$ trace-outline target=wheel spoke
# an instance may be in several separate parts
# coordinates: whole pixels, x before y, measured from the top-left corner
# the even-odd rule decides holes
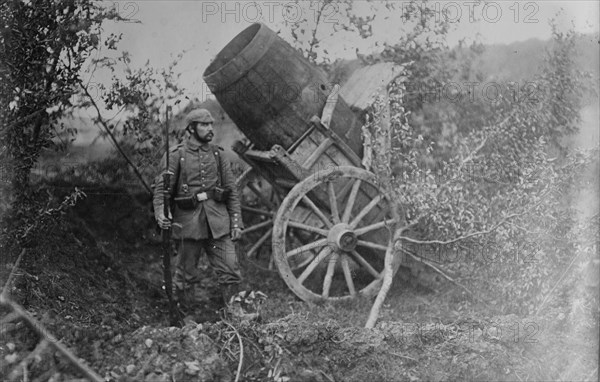
[[[297,280],[301,285],[306,279],[314,270],[320,262],[330,254],[334,250],[330,247],[324,247],[319,253],[309,264],[305,270],[301,274]]]
[[[377,223],[357,229],[354,230],[354,233],[358,236],[362,235],[369,232],[382,228],[395,223],[397,221],[394,219],[389,219],[387,220],[381,221]]]
[[[248,182],[247,186],[261,201],[265,206],[271,209],[273,209],[273,205],[269,199],[265,197],[265,192],[257,188],[255,184],[252,182]]]
[[[294,269],[299,269],[304,267],[313,260],[316,256],[315,254],[311,252],[309,257],[308,255],[306,258],[307,259],[302,260],[299,264],[295,265],[290,264],[291,268]]]
[[[380,202],[383,196],[379,194],[366,205],[354,219],[349,225],[353,228],[355,228],[358,223]]]
[[[354,203],[356,199],[361,182],[361,180],[357,179],[354,183],[350,194],[346,203],[346,207],[342,218],[342,222],[346,223],[349,221],[352,209],[353,209]]]
[[[286,252],[286,258],[289,258],[303,252],[306,252],[313,249],[325,246],[328,242],[328,238],[324,238],[313,242],[294,249],[288,252]]]
[[[362,257],[356,250],[352,250],[352,259],[356,262],[362,267],[366,269],[373,277],[377,279],[380,278],[380,273],[375,270],[371,264],[367,262],[367,260]]]
[[[328,181],[328,192],[329,200],[333,222],[336,224],[340,222],[340,218],[337,203],[337,199],[335,193],[334,186],[332,181]]]
[[[274,213],[272,211],[264,210],[256,208],[244,206],[242,206],[241,208],[243,212],[244,211],[256,214],[268,216],[274,217]]]
[[[268,269],[269,270],[273,270],[275,268],[274,261],[274,256],[271,255],[269,260]]]
[[[265,227],[268,226],[272,225],[273,220],[271,219],[269,219],[265,221],[249,227],[244,229],[242,232],[242,234],[247,234]]]
[[[323,286],[322,297],[326,298],[329,297],[329,294],[333,276],[336,264],[339,256],[337,253],[333,253],[328,263],[327,268],[326,274],[324,279]]]
[[[251,258],[258,249],[268,238],[272,234],[273,228],[271,227],[266,233],[261,236],[258,240],[248,251],[246,255],[247,258]]]
[[[272,202],[273,202],[275,206],[279,206],[280,205],[282,201],[281,194],[278,188],[274,186],[273,185],[272,195],[271,193]]]
[[[290,220],[289,222],[288,220],[288,226],[304,230],[311,232],[317,233],[323,236],[327,236],[328,235],[328,231],[312,226],[306,225],[306,224],[295,221]]]
[[[348,259],[346,255],[343,255],[341,261],[342,267],[350,295],[355,296],[356,292],[351,273],[348,262]]]
[[[328,228],[332,227],[332,223],[329,220],[317,206],[305,195],[302,198],[302,199],[318,217],[325,223]]]
[[[388,247],[380,244],[375,243],[362,240],[358,240],[357,243],[357,245],[365,247],[379,250],[383,251],[387,251]]]

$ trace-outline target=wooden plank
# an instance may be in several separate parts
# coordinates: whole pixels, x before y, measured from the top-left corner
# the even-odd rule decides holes
[[[316,148],[308,158],[304,161],[303,166],[306,169],[310,169],[325,152],[334,142],[331,138],[327,138]]]
[[[252,161],[273,162],[273,156],[270,150],[269,151],[255,150],[248,150],[243,154]]]
[[[315,123],[312,123],[312,128],[310,133],[297,145],[295,149],[290,155],[291,158],[298,163],[303,164],[318,147],[326,138],[317,128]],[[311,170],[310,168],[304,167],[308,170]],[[314,174],[314,171],[310,172]]]
[[[289,155],[286,150],[282,147],[278,145],[274,145],[271,150],[271,154],[274,161],[281,165],[289,175],[289,178],[293,181],[299,181],[305,178],[309,175],[308,171],[304,168]]]
[[[292,154],[298,146],[311,134],[316,128],[316,124],[312,123],[309,125],[311,125],[309,129],[305,132],[302,135],[287,151]]]

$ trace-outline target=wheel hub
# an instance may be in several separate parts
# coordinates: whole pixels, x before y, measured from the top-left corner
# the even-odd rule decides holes
[[[328,241],[339,248],[340,250],[347,251],[352,251],[356,246],[358,240],[356,235],[349,225],[345,223],[338,223],[332,227],[329,233],[328,237]]]

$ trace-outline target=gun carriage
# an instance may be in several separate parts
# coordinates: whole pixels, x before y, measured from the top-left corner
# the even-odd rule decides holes
[[[248,139],[234,143],[233,150],[250,166],[238,179],[245,228],[242,241],[243,255],[263,268],[276,269],[292,291],[304,301],[343,300],[362,295],[371,296],[377,293],[381,285],[385,252],[391,244],[391,236],[398,219],[392,204],[381,188],[375,175],[362,167],[361,116],[352,109],[340,95],[340,88],[329,84],[324,73],[312,65],[274,32],[262,24],[253,24],[239,34],[220,51],[203,74],[205,81],[225,111]],[[393,267],[395,273],[399,265],[397,261]]]

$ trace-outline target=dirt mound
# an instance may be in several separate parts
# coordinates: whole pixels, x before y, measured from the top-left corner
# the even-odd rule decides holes
[[[182,328],[170,327],[143,327],[123,336],[115,337],[111,342],[115,345],[111,353],[105,355],[108,363],[116,365],[109,374],[113,378],[119,381],[145,381],[152,382],[177,380],[178,381],[190,380],[199,381],[230,381],[232,377],[227,365],[219,355],[219,348],[216,343],[207,333],[202,324],[188,325]]]
[[[22,244],[28,248],[11,295],[20,303],[57,338],[101,375],[113,381],[169,381],[173,380],[228,381],[238,376],[244,381],[324,381],[507,380],[591,379],[597,364],[597,342],[588,340],[598,336],[597,321],[575,323],[568,312],[549,309],[543,317],[499,316],[468,298],[464,291],[449,285],[436,292],[411,287],[411,283],[395,282],[381,313],[380,322],[375,329],[362,329],[372,302],[368,299],[319,305],[304,304],[288,290],[279,275],[249,268],[244,271],[251,288],[263,291],[269,296],[262,309],[263,321],[259,323],[234,323],[220,321],[210,297],[219,293],[216,281],[205,261],[201,266],[204,303],[188,319],[189,324],[182,328],[168,327],[167,303],[162,287],[161,246],[148,228],[152,225],[147,204],[126,192],[96,186],[86,199],[78,201],[74,207],[40,220],[40,214],[59,205],[69,189],[41,189],[34,199],[38,202],[24,213],[20,227],[15,220],[2,231],[2,244],[9,254],[0,271],[3,280]],[[20,321],[2,326],[5,345],[0,346],[0,374],[4,377],[38,345],[38,336]],[[70,380],[81,375],[55,352],[47,351],[29,362],[29,376],[32,380],[43,375],[56,381]],[[29,232],[27,240],[13,240],[18,235]],[[24,229],[41,220],[34,230]],[[0,316],[4,317],[9,312],[1,307]]]

